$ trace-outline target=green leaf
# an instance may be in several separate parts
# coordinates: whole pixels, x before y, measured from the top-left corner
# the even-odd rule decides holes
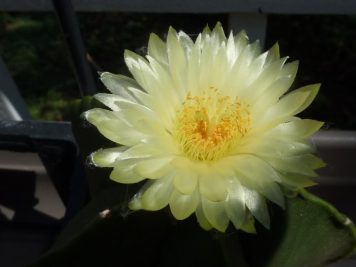
[[[255,236],[243,234],[240,236],[241,242],[244,246],[245,255],[250,266],[282,267],[319,266],[324,266],[328,263],[333,262],[350,255],[355,251],[356,245],[356,232],[355,227],[351,221],[345,216],[338,212],[335,208],[325,201],[305,191],[301,191],[299,196],[295,198],[288,198],[286,212],[276,207],[271,210],[272,226],[270,231],[259,227]]]

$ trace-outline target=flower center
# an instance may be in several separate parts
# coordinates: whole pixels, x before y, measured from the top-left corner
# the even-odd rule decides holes
[[[235,146],[248,131],[250,123],[250,118],[248,106],[237,98],[234,99],[229,96],[224,96],[220,94],[218,89],[211,87],[200,96],[194,96],[188,94],[183,104],[182,108],[178,111],[173,135],[178,141],[184,154],[192,159],[202,161],[210,161],[218,159],[227,154],[231,148]]]

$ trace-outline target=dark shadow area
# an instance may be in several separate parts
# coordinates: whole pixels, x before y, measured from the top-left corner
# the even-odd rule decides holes
[[[282,56],[290,56],[290,61],[295,60],[300,60],[299,70],[294,85],[295,88],[312,83],[322,83],[320,91],[317,97],[313,103],[307,110],[303,112],[302,117],[317,119],[326,122],[326,127],[342,129],[356,129],[356,93],[355,95],[356,81],[354,78],[356,71],[356,34],[355,30],[356,24],[356,16],[316,15],[272,15],[268,17],[267,37],[266,42],[267,48],[274,44],[277,40],[279,42]]]
[[[47,250],[53,241],[60,228],[61,222],[47,215],[35,210],[34,207],[38,202],[35,196],[35,192],[36,174],[31,171],[26,171],[6,170],[0,169],[0,205],[12,210],[11,218],[6,214],[0,215],[0,245],[1,265],[11,267],[19,267],[24,266]]]

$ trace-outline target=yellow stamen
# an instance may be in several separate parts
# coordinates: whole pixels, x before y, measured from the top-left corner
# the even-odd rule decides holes
[[[192,159],[202,161],[210,161],[218,159],[227,154],[231,148],[235,146],[248,131],[250,123],[250,118],[248,105],[237,99],[233,99],[229,96],[224,96],[220,94],[218,89],[212,87],[204,92],[202,96],[192,96],[188,94],[182,108],[178,111],[175,126],[173,133],[180,145],[183,153]]]

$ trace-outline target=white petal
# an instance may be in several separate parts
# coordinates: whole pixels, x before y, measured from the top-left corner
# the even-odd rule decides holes
[[[158,61],[163,64],[168,64],[168,60],[167,53],[166,45],[156,34],[152,33],[151,32],[148,44],[148,55],[152,56],[154,58]]]
[[[144,183],[144,184],[140,189],[131,199],[128,205],[128,207],[132,210],[138,210],[143,209],[142,204],[142,196],[145,191],[156,181],[152,180],[149,180]]]
[[[319,158],[311,154],[305,154],[303,155],[298,155],[289,157],[277,158],[271,158],[273,157],[266,158],[270,165],[274,167],[274,168],[283,172],[288,172],[300,174],[313,177],[318,177],[314,170],[325,166],[325,163]]]
[[[199,89],[200,89],[199,79],[200,73],[200,58],[201,54],[200,47],[200,41],[201,35],[199,35],[193,48],[191,52],[187,67],[187,86],[192,94],[194,95],[198,95],[200,93]]]
[[[233,178],[229,180],[228,189],[228,196],[226,201],[224,202],[225,208],[226,213],[229,218],[235,227],[237,229],[241,228],[241,226],[245,223],[246,219],[245,202],[244,191],[240,183],[234,178]]]
[[[277,79],[283,66],[287,59],[288,58],[282,58],[272,63],[268,66],[264,68],[260,75],[253,83],[249,85],[249,89],[247,89],[246,94],[247,102],[251,103],[255,102],[256,99]]]
[[[207,219],[204,213],[202,206],[202,204],[200,203],[197,208],[196,211],[196,217],[199,224],[203,229],[208,230],[212,229],[213,228],[212,226]]]
[[[258,156],[277,157],[286,157],[301,154],[311,153],[315,150],[308,142],[304,141],[297,142],[290,138],[286,138],[280,134],[272,134],[272,132],[269,134],[261,135],[257,137],[251,138],[242,145],[238,146],[235,153],[240,154],[254,154]]]
[[[82,116],[91,123],[95,125],[99,124],[101,121],[108,120],[113,120],[117,119],[117,117],[115,113],[109,110],[104,109],[100,108],[94,108],[83,113]]]
[[[255,114],[253,115],[258,117],[263,115],[269,108],[276,104],[282,95],[289,89],[295,78],[298,67],[298,61],[295,61],[284,65],[282,69],[279,74],[278,78],[270,85],[268,87],[263,93],[257,96],[254,102],[251,102],[252,106],[251,110]]]
[[[235,52],[237,57],[239,57],[242,52],[248,44],[249,39],[245,31],[243,30],[242,30],[233,38],[235,43]]]
[[[224,202],[217,202],[209,201],[208,199],[202,198],[202,206],[205,216],[211,225],[218,230],[224,233],[229,223],[229,219],[226,214],[224,204]]]
[[[255,156],[247,155],[236,157],[235,170],[241,183],[249,188],[252,188],[262,194],[270,200],[282,207],[284,207],[284,197],[276,181],[280,181],[281,179],[276,171],[268,164],[264,161]]]
[[[254,217],[249,213],[248,213],[246,217],[246,222],[241,226],[241,230],[251,234],[256,234],[255,223]]]
[[[183,101],[186,94],[186,82],[187,72],[186,74],[187,66],[187,60],[184,48],[182,46],[179,40],[178,34],[176,32],[172,27],[170,27],[167,38],[167,46],[169,65],[171,76],[176,89],[175,93],[179,95],[180,99]]]
[[[141,176],[151,179],[157,179],[162,177],[166,175],[171,169],[170,162],[172,161],[173,157],[169,156],[170,157],[165,157],[155,158],[139,161],[134,168],[134,172],[135,172]]]
[[[114,111],[116,111],[120,110],[120,103],[125,102],[131,103],[135,103],[136,102],[132,102],[123,97],[113,94],[100,93],[93,96],[96,99]]]
[[[112,112],[107,110],[95,108],[84,113],[85,118],[91,123],[97,127],[100,133],[110,140],[119,144],[130,146],[137,144],[141,141],[146,139],[146,135],[137,131],[137,130],[129,125],[123,121],[119,119],[119,117]]]
[[[261,71],[262,72],[265,65],[267,56],[268,56],[268,52],[266,52],[260,55],[252,61],[249,67],[249,82],[252,83],[261,75]],[[256,87],[253,87],[253,93],[256,89]]]
[[[270,219],[268,211],[267,205],[263,197],[255,191],[244,188],[245,196],[245,202],[247,207],[250,211],[253,216],[263,225],[268,229],[269,229],[270,225]]]
[[[106,149],[101,149],[91,154],[91,161],[96,165],[94,166],[103,167],[114,167],[116,164],[117,159],[118,159],[123,152],[129,148],[125,146],[121,146],[121,147],[110,148]]]
[[[149,81],[151,89],[150,92],[154,97],[163,101],[159,104],[166,104],[168,100],[169,104],[164,106],[170,109],[178,105],[182,99],[182,95],[184,94],[185,88],[183,88],[184,84],[182,81],[175,82],[171,69],[169,69],[161,64],[153,58],[148,57],[151,67],[154,73],[154,75],[146,77]],[[171,64],[169,67],[172,68]],[[170,52],[168,55],[170,56]]]
[[[279,59],[280,59],[279,45],[280,44],[276,43],[268,50],[268,55],[266,60],[266,64],[270,64],[270,63]]]
[[[147,73],[152,75],[153,73],[146,59],[131,51],[127,50],[125,50],[124,55],[125,62],[129,70],[137,82],[145,91],[149,92],[147,88],[146,88],[149,84],[147,80],[146,81],[146,77]]]
[[[252,120],[254,131],[260,131],[268,129],[266,128],[271,128],[280,123],[288,121],[292,116],[302,111],[305,107],[311,103],[311,99],[313,99],[317,92],[318,88],[314,86],[306,88],[308,89],[300,88],[304,90],[296,90],[283,97],[278,103],[267,110],[263,116],[259,117],[253,116]]]
[[[226,81],[223,86],[225,88],[229,91],[229,95],[233,97],[240,97],[246,95],[250,91],[248,86],[250,82],[249,75],[251,71],[249,67],[251,63],[255,58],[257,54],[260,49],[260,44],[256,41],[255,43],[247,45],[236,60],[230,71],[227,75]]]
[[[193,49],[194,43],[192,39],[187,34],[182,31],[179,31],[178,34],[179,41],[181,44],[184,50],[187,57],[189,57],[190,54],[192,49]]]
[[[149,98],[147,94],[143,92],[141,87],[134,79],[127,77],[123,75],[118,75],[107,72],[103,72],[100,76],[101,80],[108,89],[108,90],[114,94],[122,97],[132,102],[141,103],[146,103],[146,99]]]
[[[212,32],[212,37],[217,39],[219,43],[227,42],[226,41],[226,37],[224,31],[224,30],[221,23],[219,21],[215,26]]]
[[[127,149],[120,154],[120,159],[138,158],[155,157],[163,154],[162,148],[156,146],[150,143],[141,143]]]
[[[115,113],[121,120],[125,121],[130,125],[134,126],[134,128],[139,129],[142,124],[142,122],[147,122],[151,124],[154,124],[156,128],[157,127],[162,128],[161,124],[157,115],[150,109],[145,106],[133,103],[127,102],[117,102],[118,106],[121,107],[119,111]]]
[[[167,68],[161,65],[158,61],[148,55],[149,62],[144,58],[130,51],[126,50],[124,56],[126,64],[130,71],[133,75],[135,79],[145,91],[149,93],[152,98],[151,102],[154,101],[154,103],[151,103],[152,108],[157,106],[158,110],[165,111],[172,114],[172,109],[177,102],[176,94],[171,93],[172,91],[172,83],[168,73],[167,72]],[[166,101],[169,101],[170,105],[166,105]],[[166,110],[163,108],[164,106]]]
[[[227,193],[227,182],[225,178],[217,174],[211,173],[213,174],[206,174],[199,177],[199,188],[200,192],[203,196],[211,201],[223,201],[226,199]]]
[[[154,181],[145,191],[142,195],[142,201],[141,199],[142,207],[143,209],[148,210],[159,210],[163,208],[168,205],[172,192],[174,187],[173,186],[172,178],[169,176]]]
[[[174,190],[169,201],[170,209],[173,215],[176,219],[181,220],[188,218],[196,209],[199,202],[199,196],[196,190],[194,193],[188,195],[182,194],[178,191]]]
[[[314,84],[306,86],[305,86],[298,89],[290,93],[291,94],[297,94],[300,92],[307,92],[309,93],[308,97],[302,105],[297,109],[293,115],[297,114],[301,112],[307,108],[312,102],[316,96],[320,88],[321,84]]]
[[[274,128],[271,132],[272,134],[280,136],[282,138],[286,138],[290,140],[291,138],[301,140],[309,137],[319,130],[323,125],[325,123],[319,121],[307,119],[300,119],[302,120],[297,120],[281,124]]]
[[[291,190],[296,191],[303,188],[312,186],[317,184],[312,179],[312,177],[294,173],[280,173],[283,183],[283,185],[289,187]]]
[[[198,177],[196,173],[191,171],[188,171],[184,172],[180,171],[176,173],[174,179],[174,185],[175,187],[180,193],[188,195],[192,194],[195,190],[197,186],[198,181]]]
[[[137,163],[139,161],[136,159],[126,159],[128,160],[123,160],[118,162],[115,166],[113,170],[110,175],[110,179],[111,179],[117,182],[127,184],[131,184],[139,182],[145,179],[147,179],[146,178],[134,172],[133,169]]]

